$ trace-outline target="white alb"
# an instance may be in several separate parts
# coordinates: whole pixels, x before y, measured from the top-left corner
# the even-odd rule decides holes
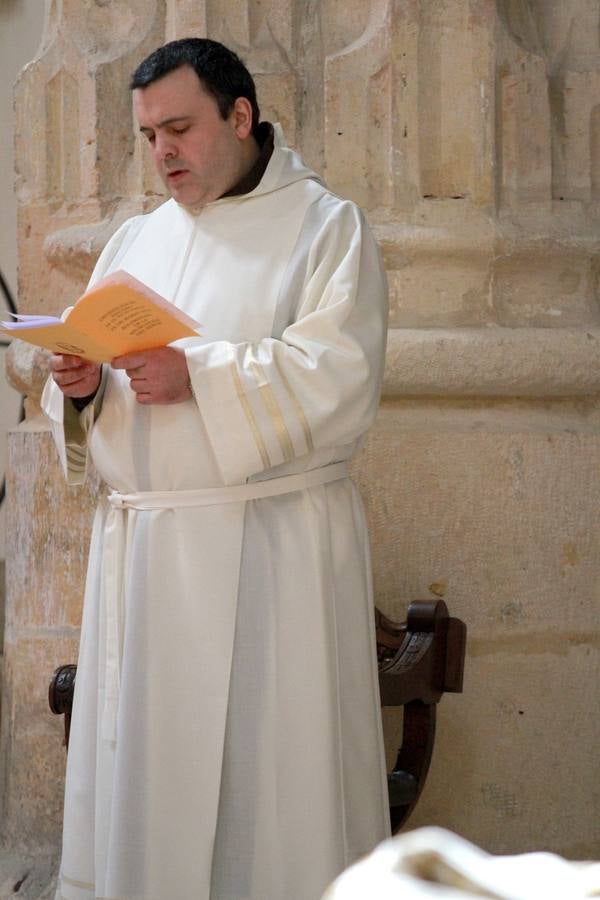
[[[247,195],[219,199],[194,215],[171,199],[151,214],[131,219],[110,239],[90,282],[120,268],[132,274],[201,322],[201,337],[184,341],[194,399],[168,406],[137,404],[125,373],[107,368],[103,396],[77,416],[51,381],[43,400],[69,480],[82,481],[88,453],[112,493],[98,505],[91,545],[66,785],[63,858],[57,897],[66,900],[315,900],[338,873],[387,835],[389,826],[379,707],[368,540],[360,497],[339,463],[351,457],[376,414],[382,373],[387,311],[385,280],[377,247],[356,205],[336,198],[283,142],[277,126],[274,153],[259,186]]]

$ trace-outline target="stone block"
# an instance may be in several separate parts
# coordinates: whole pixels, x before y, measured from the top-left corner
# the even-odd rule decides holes
[[[80,621],[84,579],[93,507],[93,487],[67,487],[59,466],[56,451],[49,431],[40,426],[21,425],[10,434],[7,488],[9,511],[7,526],[7,586],[9,602],[7,629],[78,626]]]
[[[78,634],[74,628],[71,634],[53,633],[48,629],[38,629],[36,635],[29,629],[24,632],[16,632],[6,642],[3,687],[0,780],[2,796],[2,837],[9,845],[38,846],[56,846],[60,836],[65,760],[63,741],[63,719],[52,714],[48,706],[48,682],[58,664],[77,661]]]
[[[51,731],[34,731],[14,737],[12,744],[12,762],[10,788],[6,796],[3,826],[3,837],[8,845],[19,845],[45,851],[50,847],[59,848],[62,830],[62,813],[66,756],[64,748],[61,744],[61,726],[57,721]]]
[[[24,734],[31,730],[36,731],[42,728],[50,728],[55,731],[56,721],[63,722],[51,713],[48,703],[48,686],[52,675],[59,665],[77,662],[79,642],[79,631],[74,629],[38,630],[36,634],[30,629],[16,632],[5,642],[5,677],[7,682],[8,702],[4,710],[13,734]]]
[[[452,612],[468,624],[464,694],[444,697],[439,708],[438,731],[430,779],[409,827],[434,823],[448,827],[497,853],[546,848],[573,858],[600,856],[600,762],[596,750],[600,737],[600,715],[596,698],[600,663],[597,610],[600,599],[600,536],[596,525],[600,497],[600,426],[567,400],[554,412],[550,403],[518,401],[455,403],[431,400],[426,408],[422,399],[414,404],[386,401],[357,466],[357,476],[365,497],[372,541],[377,606],[401,621],[412,599],[443,597]],[[388,752],[391,761],[398,738],[398,722],[388,713]]]
[[[505,854],[547,849],[572,859],[596,859],[600,857],[600,762],[597,751],[600,740],[597,687],[600,676],[600,646],[565,634],[555,634],[551,640],[534,642],[502,638],[470,641],[464,695],[444,697],[439,710],[437,739],[429,780],[409,827],[432,824],[448,827],[493,852]]]
[[[600,555],[600,537],[593,526],[600,497],[598,474],[600,435],[597,427],[584,431],[585,416],[579,416],[580,434],[561,430],[555,420],[539,418],[516,404],[483,404],[481,409],[432,403],[429,410],[404,408],[401,404],[385,404],[359,461],[359,480],[364,490],[372,538],[377,598],[384,608],[395,613],[396,598],[427,596],[431,584],[446,585],[437,591],[452,597],[458,614],[468,619],[472,634],[513,627],[517,617],[519,626],[537,624],[543,615],[544,630],[591,631],[596,630],[597,562]]]

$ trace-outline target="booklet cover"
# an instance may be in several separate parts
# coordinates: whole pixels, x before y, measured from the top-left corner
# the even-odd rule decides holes
[[[0,322],[0,332],[45,348],[59,354],[73,354],[98,363],[107,362],[126,353],[162,347],[180,338],[198,336],[199,324],[150,288],[126,272],[118,270],[100,281],[77,301],[64,320],[55,317],[15,314],[15,321]]]

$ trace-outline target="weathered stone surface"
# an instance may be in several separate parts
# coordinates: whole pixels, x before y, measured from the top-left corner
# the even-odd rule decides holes
[[[598,813],[600,806],[600,768],[597,751],[600,740],[600,724],[597,714],[597,687],[600,674],[600,649],[596,627],[591,632],[522,634],[516,626],[513,638],[473,640],[470,646],[468,676],[463,697],[446,697],[438,719],[438,738],[429,781],[411,823],[411,828],[434,823],[451,828],[495,852],[554,851],[573,859],[597,859],[600,855],[600,831]]]
[[[401,619],[411,599],[443,596],[453,613],[468,623],[469,632],[464,695],[443,697],[430,779],[410,825],[442,824],[499,853],[548,848],[575,858],[600,857],[600,761],[595,749],[600,738],[596,696],[600,665],[598,624],[600,536],[593,525],[600,500],[600,410],[565,402],[558,405],[508,402],[422,402],[386,404],[357,464],[357,477],[364,490],[372,539],[377,603],[385,611]],[[390,714],[389,744],[399,739]]]
[[[65,484],[50,433],[36,424],[24,424],[10,434],[8,481],[9,512],[7,534],[7,589],[11,609],[6,623],[9,629],[34,628],[58,628],[80,625],[83,584],[94,498],[93,481],[87,487],[70,487]]]
[[[5,642],[5,679],[2,708],[3,722],[0,771],[4,793],[2,807],[2,839],[8,844],[25,847],[55,847],[59,843],[62,818],[61,810],[65,763],[65,752],[62,746],[63,725],[61,720],[50,713],[47,699],[48,683],[55,668],[66,660],[76,660],[77,638],[73,632],[67,637],[61,629],[43,630],[14,630]]]
[[[502,328],[472,329],[391,329],[388,338],[387,360],[383,391],[385,397],[429,396],[584,397],[600,393],[600,329],[545,329],[541,328],[517,329]]]
[[[26,415],[32,419],[41,413],[39,402],[43,388],[49,372],[49,352],[20,340],[14,339],[7,350],[5,356],[7,381],[14,389],[24,396],[24,403]]]
[[[12,341],[6,355],[6,373],[8,381],[14,389],[20,393],[39,398],[49,372],[49,352],[41,348],[16,339]]]
[[[2,813],[0,833],[6,842],[27,847],[57,846],[60,835],[64,756],[60,748],[63,723],[50,714],[47,695],[49,679],[58,664],[76,661],[85,566],[93,505],[93,487],[69,488],[63,482],[49,430],[37,419],[21,425],[9,437],[7,492],[9,513],[7,523],[7,606],[5,623],[0,766],[0,798]]]
[[[57,869],[56,854],[43,853],[39,850],[35,853],[0,847],[0,897],[12,899],[15,895],[21,900],[54,900]]]
[[[596,569],[600,551],[600,533],[590,526],[600,501],[600,426],[599,411],[568,409],[556,411],[510,404],[448,405],[432,402],[428,407],[385,403],[356,466],[359,483],[364,490],[372,538],[377,599],[383,609],[400,616],[408,599],[429,595],[431,585],[450,602],[455,613],[467,620],[471,639],[509,639],[517,624],[522,632],[543,632],[559,641],[561,634],[596,632],[600,584]]]

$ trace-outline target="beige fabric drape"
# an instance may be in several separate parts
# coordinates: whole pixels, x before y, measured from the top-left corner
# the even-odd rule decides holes
[[[343,874],[324,894],[322,900],[440,900],[469,900],[476,897],[497,900],[586,900],[600,896],[600,863],[573,863],[549,853],[530,853],[513,856],[493,856],[448,831],[437,828],[423,828],[384,842],[370,855]]]

